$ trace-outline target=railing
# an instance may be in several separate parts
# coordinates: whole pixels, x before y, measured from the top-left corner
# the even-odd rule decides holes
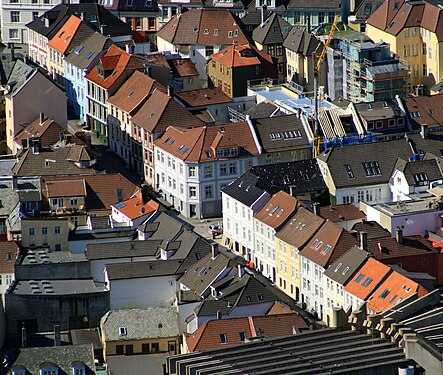
[[[240,112],[231,107],[228,107],[228,114],[231,122],[241,122],[246,121],[246,116]]]

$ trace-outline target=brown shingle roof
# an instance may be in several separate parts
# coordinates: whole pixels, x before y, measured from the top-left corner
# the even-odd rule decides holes
[[[196,107],[200,107],[209,105],[227,103],[232,102],[232,99],[220,89],[215,87],[213,88],[208,88],[185,91],[174,94],[185,106],[189,108]]]
[[[270,315],[264,316],[255,316],[251,318],[253,322],[254,331],[257,336],[273,337],[277,337],[286,336],[294,333],[294,329],[306,329],[309,327],[305,321],[298,313],[292,312],[293,313],[281,314]]]
[[[365,218],[364,213],[359,210],[355,205],[351,204],[342,204],[340,205],[335,205],[325,206],[320,208],[320,213],[322,217],[333,222],[337,222],[351,220],[361,219]]]
[[[248,125],[246,122],[240,122],[221,125],[180,130],[173,127],[169,127],[161,138],[155,141],[156,146],[164,150],[178,158],[187,162],[201,162],[217,160],[227,160],[229,159],[217,157],[215,149],[239,148],[239,156],[252,155],[258,155],[259,153],[254,138]]]
[[[186,45],[194,45],[198,44],[211,45],[229,45],[234,43],[241,44],[248,43],[248,38],[242,29],[241,22],[237,16],[227,10],[203,9],[191,9],[187,11],[175,16],[157,32],[157,36],[173,44]]]
[[[403,99],[406,107],[410,115],[410,120],[414,128],[418,128],[422,125],[425,125],[429,128],[437,127],[441,127],[443,123],[443,107],[441,104],[443,100],[443,94],[437,94],[439,95],[425,96],[411,97]],[[418,111],[419,115],[415,115]],[[442,27],[443,29],[443,22]]]
[[[158,132],[163,132],[170,126],[174,126],[186,128],[197,127],[204,125],[204,123],[199,119],[177,103],[174,99],[157,89],[152,94],[143,104],[137,112],[132,118],[132,122],[151,133]]]
[[[190,77],[199,75],[194,63],[189,59],[178,59],[174,60],[168,61],[173,73],[173,77]]]
[[[75,162],[88,161],[95,159],[95,156],[94,156],[92,151],[87,148],[86,146],[80,145],[72,145],[71,147],[70,145],[66,158],[67,161]]]
[[[306,246],[302,250],[300,254],[316,263],[324,268],[326,268],[342,255],[348,251],[353,246],[358,244],[357,239],[344,229],[339,227],[330,221],[326,221],[324,225],[314,235]]]
[[[139,71],[135,71],[132,75],[108,100],[109,103],[114,106],[131,115],[133,111],[137,110],[141,104],[145,101],[152,91],[155,86],[155,80]]]
[[[118,190],[120,190],[122,200],[129,199],[137,189],[137,186],[135,185],[120,174],[116,173],[117,174],[101,174],[89,176],[82,176],[81,179],[85,181],[87,194],[86,201],[86,209],[91,210],[104,209],[109,210],[112,204],[118,203],[120,196]],[[42,178],[41,182],[41,186],[45,186],[53,182],[64,181],[74,181],[79,180],[79,176],[50,176]],[[48,197],[48,192],[46,186],[42,191],[43,205],[47,205]],[[64,186],[67,190],[66,194],[69,196],[69,183],[62,186]]]
[[[276,235],[276,237],[288,244],[297,248],[302,248],[306,243],[319,229],[324,224],[325,220],[311,212],[304,207],[300,207],[296,214],[294,215]]]
[[[264,207],[254,215],[254,218],[278,231],[281,226],[292,216],[294,215],[298,207],[299,202],[298,202],[297,198],[293,197],[285,192],[281,191],[272,196],[270,200],[266,203]]]
[[[16,136],[15,141],[17,144],[21,145],[22,141],[29,138],[34,137],[38,137],[42,146],[47,147],[56,143],[60,140],[60,132],[66,132],[65,128],[48,117],[44,115],[44,122],[40,125],[40,117],[39,117],[26,127]]]
[[[46,181],[46,189],[48,198],[67,197],[86,197],[87,193],[86,189],[85,180],[83,179],[76,180],[70,180],[50,181]]]

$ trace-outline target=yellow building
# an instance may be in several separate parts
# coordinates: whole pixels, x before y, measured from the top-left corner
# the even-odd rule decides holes
[[[438,5],[425,2],[400,2],[396,0],[388,0],[368,19],[366,31],[368,36],[375,42],[385,41],[391,45],[391,50],[410,71],[410,90],[418,94],[427,93],[431,87],[443,79],[443,22],[439,15],[440,9]]]
[[[277,252],[276,253],[277,277],[276,285],[285,293],[297,301],[300,299],[300,267],[299,252],[323,224],[325,220],[306,209],[301,207],[291,220],[275,235]]]
[[[25,218],[21,220],[21,244],[23,248],[46,247],[51,251],[59,251],[68,249],[68,239],[70,230],[75,226],[66,218]]]
[[[151,354],[152,353],[168,353],[172,355],[179,353],[179,340],[180,332],[177,309],[173,307],[154,307],[156,308],[137,309],[111,310],[102,317],[100,325],[103,354],[105,361],[107,356],[122,355]]]

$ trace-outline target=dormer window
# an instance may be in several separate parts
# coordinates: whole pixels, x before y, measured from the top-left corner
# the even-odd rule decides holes
[[[133,0],[127,0],[126,5],[129,7],[133,5]]]
[[[78,364],[74,366],[73,367],[72,375],[86,375],[85,365],[83,364]]]
[[[49,367],[41,369],[40,370],[40,374],[38,375],[58,375],[58,368],[54,367],[48,368]]]
[[[233,148],[219,149],[216,150],[217,159],[218,158],[224,158],[237,157],[238,155],[238,148],[234,147]]]
[[[12,375],[26,375],[26,369],[13,369],[12,371]]]
[[[127,331],[126,327],[119,327],[119,335],[121,336],[125,336],[127,335]]]

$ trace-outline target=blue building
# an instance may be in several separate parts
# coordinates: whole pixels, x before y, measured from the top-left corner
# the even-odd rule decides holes
[[[78,118],[83,119],[85,118],[86,107],[87,103],[86,98],[86,83],[85,76],[95,65],[97,60],[105,53],[112,44],[112,40],[104,36],[98,32],[96,32],[86,39],[67,56],[64,61],[65,67],[66,94],[68,99],[68,106]]]

